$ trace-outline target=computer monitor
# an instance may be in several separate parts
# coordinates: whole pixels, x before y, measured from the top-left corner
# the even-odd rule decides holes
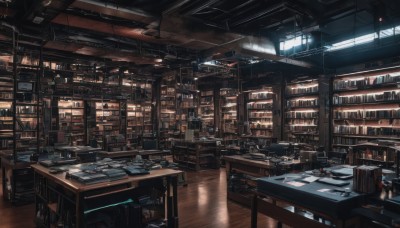
[[[287,151],[288,147],[286,144],[272,143],[269,147],[268,149],[270,153],[274,153],[277,156],[283,156],[287,155]]]
[[[155,140],[143,140],[143,150],[156,150],[157,148],[157,141]]]

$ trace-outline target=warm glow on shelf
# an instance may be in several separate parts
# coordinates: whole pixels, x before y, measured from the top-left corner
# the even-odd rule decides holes
[[[318,85],[317,81],[316,83],[308,84],[309,83],[305,84],[299,84],[295,86],[287,86],[292,89],[303,88],[310,88],[318,86]]]
[[[268,110],[264,111],[251,111],[251,113],[272,113],[272,111],[271,110]]]
[[[292,110],[288,112],[306,113],[309,113],[318,112],[318,110],[298,110],[294,111]]]
[[[319,99],[316,97],[311,97],[307,98],[300,98],[290,99],[290,101],[304,101],[315,100]]]
[[[315,127],[318,125],[312,124],[290,124],[290,126],[308,126]]]
[[[262,104],[268,104],[272,103],[272,98],[271,101],[256,101],[248,102],[248,104],[255,104],[253,103]]]
[[[400,108],[400,107],[394,108],[390,108],[391,107],[387,108],[367,108],[363,109],[365,108],[353,109],[341,109],[339,108],[334,111],[347,112],[366,111],[384,111],[399,110]]]
[[[270,91],[260,91],[256,92],[251,92],[251,94],[264,94],[262,93],[268,94],[268,93],[272,94],[274,92]]]
[[[4,109],[8,109],[11,108],[11,104],[13,103],[9,102],[0,102],[0,108]]]

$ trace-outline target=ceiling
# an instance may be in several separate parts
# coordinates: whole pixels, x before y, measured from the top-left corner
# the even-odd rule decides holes
[[[400,2],[396,0],[237,0],[116,0],[101,1],[95,0],[0,0],[0,40],[3,51],[12,46],[12,29],[17,32],[19,45],[27,50],[38,50],[42,45],[45,58],[63,61],[81,59],[86,61],[105,62],[109,64],[142,67],[158,71],[169,68],[212,60],[217,60],[231,66],[238,62],[245,63],[255,60],[281,64],[301,69],[331,67],[336,67],[361,61],[369,61],[378,58],[398,55],[395,50],[400,47],[399,37],[383,45],[377,44],[352,52],[324,53],[324,45],[346,39],[358,34],[400,24]],[[279,42],[300,33],[311,34],[314,42],[311,46],[299,53],[279,54]]]

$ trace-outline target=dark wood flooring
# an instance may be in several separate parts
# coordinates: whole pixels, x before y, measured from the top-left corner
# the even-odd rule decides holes
[[[226,199],[226,178],[225,169],[222,168],[218,170],[205,170],[197,172],[188,171],[187,176],[187,187],[179,186],[178,190],[179,218],[180,228],[235,228],[250,227],[250,209],[249,209]],[[3,201],[0,187],[0,228],[27,228],[34,227],[34,219],[35,213],[33,204],[22,206],[14,206],[9,203]],[[263,215],[258,214],[258,227],[276,227],[275,221]]]

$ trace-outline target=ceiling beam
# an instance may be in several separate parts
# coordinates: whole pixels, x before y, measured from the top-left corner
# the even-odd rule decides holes
[[[178,10],[179,8],[180,7],[188,2],[190,2],[190,0],[179,0],[177,1],[171,5],[161,13],[163,14],[161,15],[165,16],[171,14],[172,14]]]
[[[97,1],[89,0],[77,0],[70,6],[77,8],[86,10],[102,14],[111,16],[118,17],[144,23],[146,24],[150,24],[154,22],[159,20],[159,17],[144,11],[137,9],[122,7],[109,2],[106,3]]]
[[[220,0],[209,0],[204,2],[203,2],[199,5],[192,9],[188,11],[183,15],[187,15],[186,16],[192,15],[212,5],[216,3],[220,2]]]

